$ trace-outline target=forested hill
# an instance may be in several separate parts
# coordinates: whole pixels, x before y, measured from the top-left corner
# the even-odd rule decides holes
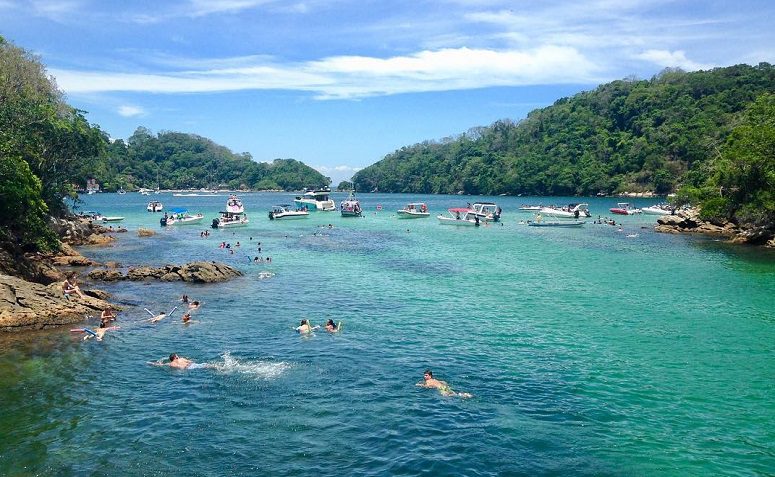
[[[377,163],[358,172],[353,179],[356,188],[361,191],[436,193],[561,195],[585,195],[631,191],[671,192],[681,185],[689,173],[703,175],[703,163],[716,156],[746,107],[765,92],[775,92],[775,67],[763,62],[755,67],[742,65],[690,73],[668,69],[650,80],[620,80],[603,85],[594,90],[558,100],[553,106],[533,111],[522,121],[501,120],[487,127],[474,128],[456,138],[425,142],[397,150]]]
[[[108,144],[105,154],[82,161],[77,177],[77,184],[85,186],[87,179],[95,178],[103,190],[112,191],[119,189],[132,190],[140,187],[170,189],[226,187],[232,189],[244,188],[265,190],[270,189],[296,190],[306,187],[317,187],[330,184],[330,180],[315,170],[298,161],[291,159],[277,159],[271,163],[254,162],[249,153],[236,154],[206,138],[196,135],[177,132],[161,132],[155,135],[145,128],[139,127],[127,141],[117,140]]]

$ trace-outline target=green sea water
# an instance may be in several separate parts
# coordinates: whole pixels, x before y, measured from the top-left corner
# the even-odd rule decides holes
[[[273,204],[292,202],[292,194],[242,194],[251,222],[248,228],[214,230],[208,240],[200,237],[227,197],[187,197],[102,194],[85,197],[81,207],[123,217],[128,231],[111,247],[80,250],[92,259],[129,265],[218,260],[240,268],[245,276],[224,284],[134,283],[97,284],[124,306],[117,329],[99,343],[63,329],[0,337],[0,475],[613,475],[775,475],[775,255],[763,250],[729,245],[711,239],[653,233],[654,216],[614,217],[623,228],[588,223],[578,229],[531,228],[518,222],[532,218],[517,211],[521,203],[568,203],[574,199],[363,194],[359,197],[366,212],[364,218],[343,218],[334,213],[318,213],[299,221],[269,221],[267,214]],[[432,216],[475,199],[495,200],[504,210],[502,223],[478,228],[443,226]],[[159,198],[168,207],[184,207],[207,216],[202,225],[159,228],[159,215],[145,212],[146,201]],[[180,324],[180,310],[156,325],[149,324],[147,311],[171,310],[183,293],[204,303],[189,326]],[[456,390],[473,393],[472,399],[449,397],[415,386],[427,367]],[[344,322],[343,333],[300,336],[293,331],[303,317],[321,326],[328,318]],[[147,364],[174,352],[212,367],[181,371]],[[398,220],[394,211],[409,201],[424,201],[430,206],[431,219]],[[608,216],[617,199],[589,199],[592,214]],[[139,225],[158,231],[153,238],[136,237]],[[260,255],[273,261],[255,264],[248,260]],[[223,240],[233,245],[229,251],[217,247]]]

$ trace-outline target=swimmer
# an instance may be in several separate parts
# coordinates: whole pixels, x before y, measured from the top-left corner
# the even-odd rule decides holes
[[[302,319],[299,326],[294,330],[301,334],[306,334],[310,333],[315,330],[320,328],[321,327],[317,326],[312,327],[307,319]]]
[[[186,311],[185,315],[184,313],[181,320],[184,325],[188,325],[192,323],[198,323],[198,321],[194,320],[191,319],[191,313]]]
[[[469,398],[474,397],[469,393],[455,393],[445,381],[438,380],[433,377],[432,371],[429,369],[424,372],[424,380],[416,384],[416,386],[421,387],[438,389],[443,396],[458,396],[462,398]]]
[[[194,310],[199,309],[201,305],[199,301],[192,301],[188,306],[189,310]]]
[[[335,333],[340,331],[341,321],[339,324],[335,324],[332,319],[329,319],[326,324],[325,327],[326,331],[330,332],[331,333]]]
[[[161,359],[155,362],[148,363],[157,366],[169,366],[178,369],[190,369],[210,367],[211,365],[200,363],[195,363],[191,360],[183,357],[178,356],[176,353],[172,353],[169,357],[169,362],[164,363]]]
[[[111,307],[107,307],[106,309],[102,311],[101,316],[101,323],[107,323],[111,321],[115,321],[116,320],[116,316],[113,312],[112,308]]]

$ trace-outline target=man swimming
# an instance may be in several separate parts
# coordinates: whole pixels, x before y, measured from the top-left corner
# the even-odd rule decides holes
[[[341,324],[341,321],[339,325],[335,324],[333,320],[329,318],[325,326],[326,331],[331,332],[329,333],[334,333],[338,332]]]
[[[455,393],[446,382],[434,378],[432,371],[429,369],[424,372],[424,380],[416,384],[416,386],[428,388],[433,388],[438,389],[443,396],[458,396],[462,398],[469,398],[474,397],[469,393]]]
[[[177,353],[172,353],[169,357],[169,362],[162,362],[162,360],[157,361],[148,363],[157,366],[169,366],[173,368],[180,369],[194,369],[199,368],[210,367],[210,365],[203,363],[196,363],[189,359],[182,357],[178,356]]]

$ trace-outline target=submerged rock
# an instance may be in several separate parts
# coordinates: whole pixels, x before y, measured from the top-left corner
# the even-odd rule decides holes
[[[110,281],[121,280],[142,281],[146,280],[181,281],[199,283],[211,283],[222,282],[244,275],[238,270],[223,263],[199,261],[201,262],[192,262],[181,266],[177,265],[167,265],[157,268],[145,266],[129,268],[125,276],[120,271],[113,269],[99,269],[91,271],[88,275],[91,279]]]

